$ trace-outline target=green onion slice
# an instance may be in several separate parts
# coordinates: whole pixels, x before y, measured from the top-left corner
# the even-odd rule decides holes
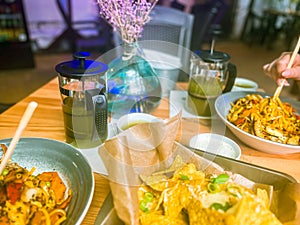
[[[144,201],[147,202],[151,202],[152,201],[154,196],[153,195],[151,192],[146,192],[144,195]]]
[[[215,193],[219,192],[220,189],[218,184],[213,183],[209,183],[207,187],[208,188],[208,192],[211,193]]]
[[[227,189],[230,194],[236,197],[241,198],[242,196],[242,194],[240,188],[236,186],[228,186]]]
[[[231,208],[231,205],[227,202],[226,201],[225,205],[223,205],[220,203],[214,203],[209,207],[216,210],[221,210],[225,212],[230,208]]]
[[[144,212],[149,212],[149,209],[147,207],[147,202],[145,202],[144,200],[140,202],[139,208]]]

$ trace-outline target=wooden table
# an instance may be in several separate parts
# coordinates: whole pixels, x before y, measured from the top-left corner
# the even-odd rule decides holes
[[[39,105],[27,127],[23,134],[23,137],[40,137],[54,139],[60,141],[65,141],[63,122],[63,116],[61,108],[61,101],[59,92],[57,79],[56,78],[51,81],[0,115],[0,138],[11,138],[14,134],[23,113],[29,102],[36,101]],[[244,161],[283,172],[293,176],[299,183],[300,179],[300,153],[287,155],[273,155],[257,151],[247,146],[237,139],[230,131],[226,130],[225,135],[237,142],[240,146],[242,150],[241,160]],[[108,180],[102,175],[94,173],[95,181],[95,190],[93,200],[85,218],[82,224],[94,224],[96,218],[105,198],[109,192],[109,187]],[[182,123],[185,133],[181,135],[178,135],[178,140],[184,144],[186,144],[190,137],[195,134],[201,132],[209,132],[212,128],[208,125],[202,124],[193,119],[183,119]],[[153,114],[162,118],[169,118],[169,105],[167,100],[164,100],[159,107]],[[182,84],[181,87],[185,88],[187,84]],[[200,129],[194,129],[196,125]]]

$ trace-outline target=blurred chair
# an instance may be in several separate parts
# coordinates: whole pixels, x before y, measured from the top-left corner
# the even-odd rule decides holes
[[[286,50],[290,50],[293,46],[294,38],[298,36],[300,24],[299,22],[300,14],[296,11],[292,11],[284,7],[288,6],[281,5],[279,1],[269,2],[263,2],[254,0],[250,0],[248,12],[245,21],[243,29],[241,35],[241,39],[250,45],[251,47],[255,42],[261,45],[265,45],[267,49],[272,49],[277,40],[283,36],[284,36],[283,43]],[[280,4],[279,6],[276,4]]]
[[[193,5],[194,6],[196,2],[196,0],[176,0],[178,3],[183,5],[184,7],[184,11],[188,13],[190,13],[192,9]]]
[[[190,13],[192,9],[192,7],[195,5],[196,1],[197,0],[164,0],[162,4],[165,6],[172,7],[188,13]]]
[[[157,40],[169,42],[180,45],[186,48],[190,49],[192,30],[194,20],[194,16],[188,13],[183,12],[179,10],[163,6],[156,5],[150,15],[150,20],[143,28],[142,36],[139,40],[143,41],[144,40]],[[115,31],[114,33],[114,41],[116,46],[121,45],[121,39]]]
[[[105,51],[109,50],[108,47],[113,47],[108,43],[111,39],[111,33],[109,29],[109,25],[101,18],[98,12],[99,11],[98,6],[94,0],[85,1],[73,0],[56,0],[56,4],[58,9],[62,16],[66,25],[66,29],[54,42],[51,47],[55,48],[57,45],[61,45],[65,40],[71,46],[68,46],[72,52],[79,51]]]
[[[221,23],[223,22],[225,14],[227,13],[231,5],[227,1],[221,0],[213,0],[211,1],[207,1],[203,3],[199,3],[194,5],[191,12],[194,16],[195,20],[194,19],[194,24],[191,43],[191,49],[194,51],[202,49],[203,44],[207,42],[211,42],[215,32],[216,27],[219,31],[221,28]]]
[[[193,15],[176,9],[164,6],[156,5],[150,15],[150,21],[144,26],[141,38],[140,39],[143,49],[156,50],[156,51],[171,55],[173,57],[178,57],[182,67],[181,70],[185,71],[189,70],[189,52],[191,43],[191,39],[194,17]],[[118,34],[114,31],[114,40],[115,46],[121,45],[121,40]]]
[[[48,48],[51,44],[65,29],[64,21],[62,17],[57,8],[55,1],[26,0],[24,0],[24,8],[26,15],[28,26],[29,35],[32,42],[33,48],[35,50],[43,50]]]
[[[244,42],[248,43],[251,47],[254,42],[258,42],[262,45],[263,44],[265,40],[266,32],[269,28],[265,26],[267,26],[267,20],[266,16],[258,12],[255,12],[256,4],[257,3],[255,0],[251,0],[248,7],[248,11],[246,16],[244,25],[241,34],[241,40],[246,41]]]

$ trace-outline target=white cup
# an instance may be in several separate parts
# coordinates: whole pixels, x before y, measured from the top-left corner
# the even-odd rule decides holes
[[[162,122],[163,120],[150,114],[144,113],[129,113],[131,114],[127,114],[119,118],[117,122],[117,127],[119,131],[123,131],[129,128],[138,124],[145,123]]]
[[[258,87],[258,84],[255,82],[249,79],[243,78],[239,78],[238,76],[235,80],[234,85],[232,88],[232,91],[253,91],[253,92],[257,91]]]

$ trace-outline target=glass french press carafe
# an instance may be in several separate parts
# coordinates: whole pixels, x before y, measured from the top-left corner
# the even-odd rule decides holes
[[[203,50],[204,51],[199,51],[199,55],[192,55],[191,61],[191,65],[187,99],[186,104],[188,111],[198,116],[207,117],[211,117],[214,113],[214,103],[217,97],[223,93],[230,91],[233,87],[236,76],[236,66],[229,62],[230,56],[226,53],[217,51],[213,51]]]
[[[101,62],[89,60],[85,59],[90,55],[85,52],[80,52],[73,55],[74,60],[65,62],[58,64],[55,68],[58,73],[59,85],[62,101],[62,107],[64,119],[66,142],[82,149],[96,147],[106,140],[108,132],[107,111],[106,88],[106,82],[105,73],[107,69],[107,65]]]

